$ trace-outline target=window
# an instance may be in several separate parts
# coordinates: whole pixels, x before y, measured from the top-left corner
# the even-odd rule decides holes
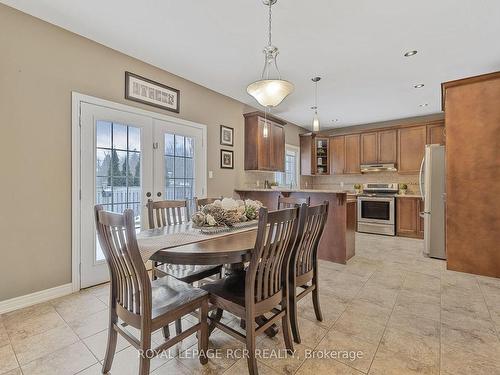
[[[194,189],[195,185],[194,176],[194,139],[190,137],[174,134],[167,133],[165,136],[165,196],[167,200],[177,200],[192,199],[194,195]]]
[[[299,162],[298,158],[299,154],[299,148],[296,146],[286,145],[285,150],[285,172],[276,172],[275,177],[277,183],[281,186],[296,188],[300,186],[300,181]]]

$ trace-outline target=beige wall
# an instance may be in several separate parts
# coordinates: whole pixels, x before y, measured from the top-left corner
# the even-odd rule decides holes
[[[75,91],[97,97],[178,117],[208,125],[208,170],[214,171],[214,178],[208,180],[208,195],[231,195],[234,187],[247,178],[243,168],[243,114],[248,107],[239,102],[101,45],[0,4],[0,163],[1,171],[0,196],[2,200],[0,215],[0,300],[7,299],[71,282],[71,92]],[[179,115],[124,100],[124,71],[131,71],[181,90],[181,111]],[[221,170],[219,167],[219,124],[235,127],[235,170]],[[306,131],[289,124],[286,128],[286,142],[298,145],[298,133]]]

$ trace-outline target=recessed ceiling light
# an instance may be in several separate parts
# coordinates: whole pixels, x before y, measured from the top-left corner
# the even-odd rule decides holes
[[[418,105],[420,106],[418,107],[427,107],[428,105],[428,103],[423,103]]]
[[[421,84],[417,84],[412,87],[416,88],[421,88],[425,86],[423,83],[419,83]]]
[[[405,57],[410,57],[415,55],[419,52],[415,50],[411,50],[413,51],[409,51],[405,53],[404,54]]]

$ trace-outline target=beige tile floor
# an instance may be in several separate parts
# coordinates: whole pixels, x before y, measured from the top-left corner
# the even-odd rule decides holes
[[[320,264],[321,296],[324,321],[316,321],[309,297],[300,302],[299,309],[302,343],[296,346],[296,356],[287,358],[259,358],[260,374],[417,374],[500,374],[500,280],[446,271],[444,262],[422,257],[422,241],[409,239],[357,234],[356,257],[347,266],[324,262]],[[99,374],[106,344],[108,285],[103,285],[46,303],[5,314],[0,317],[0,374],[75,374],[90,375]],[[152,360],[152,374],[247,374],[245,359],[230,357],[233,348],[242,348],[242,344],[216,329],[210,339],[210,347],[221,349],[221,358],[211,358],[207,366],[201,366],[197,360],[186,355],[196,342],[194,337],[189,338],[170,351],[168,357]],[[138,361],[136,352],[124,339],[120,339],[111,374],[137,374]],[[363,356],[353,359],[305,358],[308,353],[321,354],[331,350],[346,351],[361,351]],[[284,348],[281,334],[274,338],[260,337],[257,346],[261,351]],[[238,328],[238,322],[225,315],[224,320]],[[161,342],[162,336],[158,331],[153,338],[156,343]],[[193,324],[193,318],[184,318],[184,325]]]

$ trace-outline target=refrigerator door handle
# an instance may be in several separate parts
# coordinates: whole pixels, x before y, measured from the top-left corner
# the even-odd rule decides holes
[[[419,175],[419,184],[420,194],[422,199],[425,199],[424,195],[423,186],[423,171],[425,160],[425,156],[424,156],[421,163]]]

